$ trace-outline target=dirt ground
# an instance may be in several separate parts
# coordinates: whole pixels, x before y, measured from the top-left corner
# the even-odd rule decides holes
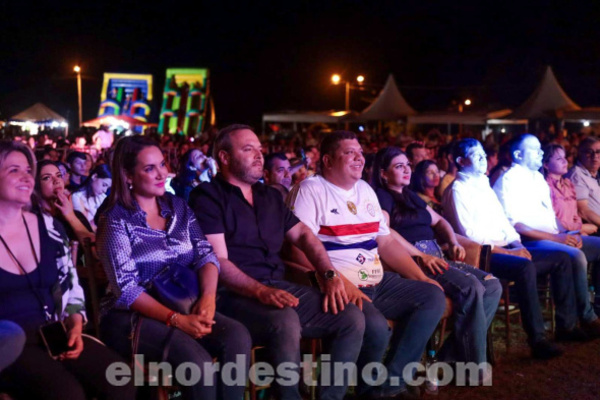
[[[519,325],[511,324],[513,331],[510,351],[506,353],[503,324],[494,322],[494,345],[497,362],[493,369],[492,387],[448,387],[440,388],[439,396],[425,396],[423,398],[444,400],[448,399],[475,400],[506,399],[514,400],[525,399],[529,400],[548,399],[575,399],[579,400],[600,399],[600,339],[584,343],[565,343],[559,345],[564,349],[564,353],[561,357],[547,361],[541,361],[533,360],[529,355],[529,349],[525,342],[525,335]]]

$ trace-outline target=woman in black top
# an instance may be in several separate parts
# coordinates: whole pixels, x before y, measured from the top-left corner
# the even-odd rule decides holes
[[[440,283],[453,303],[456,319],[454,333],[445,342],[439,358],[447,362],[456,361],[481,363],[486,361],[486,335],[501,297],[501,286],[498,280],[491,275],[459,261],[465,258],[465,250],[458,243],[450,224],[432,209],[416,194],[408,188],[411,178],[410,164],[405,153],[395,147],[387,147],[377,153],[373,173],[373,185],[379,200],[383,213],[392,229],[392,233],[411,255],[422,257],[424,262],[423,270],[426,274]],[[436,234],[448,243],[452,260],[447,260],[435,238]]]
[[[132,399],[134,395],[133,381],[123,386],[113,386],[106,376],[107,369],[111,364],[124,361],[100,343],[82,334],[82,327],[86,319],[83,290],[79,284],[76,271],[71,260],[71,256],[58,222],[47,214],[28,212],[34,184],[35,164],[33,154],[25,145],[14,142],[0,142],[0,237],[0,320],[6,320],[18,324],[27,336],[23,351],[13,364],[0,374],[0,390],[5,390],[15,398],[84,400],[90,389],[98,399]],[[64,323],[66,330],[66,340],[64,351],[57,351],[55,358],[49,355],[38,332],[40,326],[57,321]]]

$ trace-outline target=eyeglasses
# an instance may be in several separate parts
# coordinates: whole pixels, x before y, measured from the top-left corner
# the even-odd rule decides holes
[[[596,150],[589,149],[585,151],[584,154],[589,157],[600,156],[600,149]]]

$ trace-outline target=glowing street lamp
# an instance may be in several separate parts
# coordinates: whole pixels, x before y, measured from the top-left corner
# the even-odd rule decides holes
[[[83,126],[82,125],[82,96],[81,75],[81,70],[80,66],[76,65],[73,69],[74,71],[77,75],[77,81],[78,97],[78,101],[79,127]]]
[[[471,105],[471,101],[470,99],[466,99],[464,102],[465,105],[467,106]]]
[[[345,83],[345,110],[350,112],[350,89],[355,89],[358,87],[351,85],[350,81],[346,80],[342,80],[342,78],[339,74],[335,74],[331,76],[331,81],[335,86],[341,83]],[[362,85],[366,78],[362,75],[356,76],[357,85]]]

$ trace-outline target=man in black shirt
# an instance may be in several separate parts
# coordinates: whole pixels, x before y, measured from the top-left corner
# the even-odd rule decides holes
[[[284,204],[281,196],[276,190],[258,182],[263,173],[263,159],[260,142],[249,126],[234,125],[221,130],[214,145],[214,158],[218,161],[221,173],[211,182],[199,185],[190,195],[190,203],[207,238],[212,245],[221,263],[221,281],[227,289],[216,302],[219,311],[240,321],[249,329],[255,344],[266,345],[275,370],[284,363],[292,362],[296,367],[285,369],[297,371],[300,363],[300,351],[299,344],[301,336],[313,338],[327,338],[328,350],[332,362],[355,363],[361,348],[365,325],[364,317],[358,307],[348,302],[358,300],[348,298],[342,281],[332,265],[322,244],[304,224],[300,222]],[[317,289],[284,281],[284,266],[278,254],[281,249],[284,238],[301,248],[315,267],[323,295]],[[342,384],[321,387],[320,399],[342,399],[347,389],[347,381]],[[301,399],[297,384],[279,385],[279,398]],[[342,377],[334,376],[334,367],[328,382],[334,382]]]

